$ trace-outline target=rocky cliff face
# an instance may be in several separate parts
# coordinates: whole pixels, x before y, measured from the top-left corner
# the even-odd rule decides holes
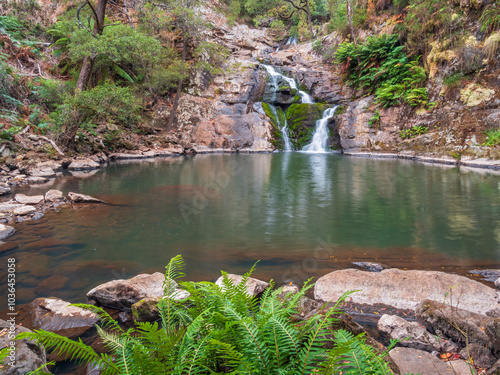
[[[269,92],[268,75],[259,63],[272,64],[279,72],[296,80],[302,90],[307,91],[317,103],[340,106],[339,114],[330,123],[330,146],[347,151],[379,151],[453,158],[500,158],[498,150],[482,146],[486,130],[500,126],[500,69],[497,65],[485,64],[473,81],[450,87],[443,84],[443,77],[456,69],[458,64],[456,55],[439,44],[432,44],[426,63],[429,79],[428,87],[430,98],[437,106],[431,110],[416,110],[407,106],[383,108],[363,92],[356,92],[343,82],[341,68],[327,62],[314,51],[312,43],[285,46],[279,51],[275,51],[276,43],[265,29],[255,29],[237,23],[230,27],[223,15],[205,7],[203,14],[214,26],[207,38],[223,45],[231,51],[222,75],[213,78],[200,75],[181,97],[177,123],[171,131],[173,139],[187,150],[202,151],[224,150],[255,151],[269,151],[281,147],[282,141],[278,126],[272,122],[271,115],[264,112],[259,102],[267,102],[285,110],[300,100],[296,92],[287,86],[280,86],[275,93]],[[316,118],[307,117],[303,122],[295,120],[290,129],[292,142],[299,149],[311,134]],[[167,105],[156,107],[154,124],[165,128],[170,114]],[[426,134],[401,137],[401,131],[422,126]],[[335,33],[321,38],[322,45],[335,45],[341,41]],[[480,41],[471,39],[471,43],[478,49]],[[287,119],[294,118],[294,114],[284,113]]]

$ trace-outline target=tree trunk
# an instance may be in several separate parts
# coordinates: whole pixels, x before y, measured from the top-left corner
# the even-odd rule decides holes
[[[355,31],[352,21],[352,10],[350,2],[350,0],[346,0],[347,10],[348,20],[350,27],[351,33],[353,40],[354,45],[355,47],[355,51],[357,51],[357,42],[356,38]],[[360,59],[358,55],[356,53],[358,65],[360,65]]]
[[[167,127],[168,130],[171,130],[173,128],[173,124],[176,116],[176,113],[179,103],[180,96],[181,94],[184,76],[184,72],[185,68],[184,68],[187,56],[187,37],[183,35],[183,40],[182,59],[183,67],[181,72],[182,76],[178,81],[177,90],[172,109],[169,119]]]
[[[309,0],[307,0],[306,3],[307,20],[308,24],[309,30],[312,36],[313,36],[314,32],[313,34],[312,24],[311,15],[309,4]]]
[[[95,37],[103,34],[104,25],[105,13],[108,0],[98,0],[97,8],[95,10],[89,0],[87,3],[92,10],[93,14],[94,22],[95,20],[92,36]],[[95,56],[88,56],[84,58],[77,82],[76,89],[77,92],[85,90],[91,77],[92,73],[93,66],[95,61]]]

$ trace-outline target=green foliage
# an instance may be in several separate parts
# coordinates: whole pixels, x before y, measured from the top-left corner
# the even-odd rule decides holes
[[[465,78],[464,74],[460,72],[459,73],[455,73],[448,76],[443,79],[443,84],[446,86],[450,87],[454,87],[460,84]]]
[[[500,29],[500,1],[496,0],[488,5],[486,9],[483,12],[480,18],[481,27],[481,31],[495,31]]]
[[[223,272],[223,283],[221,287],[209,282],[181,283],[182,287],[191,294],[187,301],[181,302],[176,301],[174,279],[183,276],[184,262],[179,255],[170,261],[165,272],[165,298],[160,300],[159,307],[162,324],[154,323],[137,323],[135,327],[125,331],[103,310],[96,306],[81,305],[99,314],[102,320],[102,326],[97,326],[98,333],[111,354],[98,354],[80,341],[75,341],[44,331],[21,334],[17,337],[36,340],[50,350],[58,350],[59,354],[84,363],[91,363],[100,367],[103,374],[169,374],[173,375],[226,373],[243,374],[273,374],[302,375],[313,373],[324,374],[337,374],[341,372],[357,374],[356,369],[364,370],[363,374],[391,374],[382,358],[387,353],[379,354],[365,344],[362,336],[355,337],[344,330],[333,332],[334,315],[340,312],[337,307],[350,293],[343,295],[335,306],[324,310],[303,322],[298,322],[292,318],[297,312],[301,299],[312,286],[308,281],[299,293],[283,295],[283,287],[276,290],[266,289],[260,300],[248,294],[246,284],[254,268],[244,275],[240,283],[236,284]],[[334,346],[332,350],[325,347],[334,337]]]
[[[495,129],[487,131],[486,133],[487,137],[486,141],[482,144],[485,146],[496,146],[500,145],[500,128],[496,129],[495,131]]]
[[[23,32],[23,26],[19,20],[15,17],[9,16],[0,16],[0,34],[6,34],[11,38],[17,40],[23,39],[25,36]]]
[[[415,126],[409,129],[404,130],[400,130],[400,137],[403,139],[407,139],[414,138],[414,137],[428,133],[429,129],[428,127],[421,125],[419,126]]]
[[[426,105],[428,100],[427,89],[423,86],[426,80],[425,68],[418,66],[418,59],[410,61],[404,51],[404,46],[398,46],[398,35],[384,35],[377,37],[368,37],[356,50],[354,43],[344,42],[339,46],[335,55],[335,61],[346,66],[348,75],[347,79],[355,88],[365,88],[371,92],[375,91],[376,102],[380,103],[386,107],[406,103],[412,106]]]
[[[379,127],[380,125],[380,113],[379,109],[376,109],[373,116],[370,118],[369,122],[369,126],[372,127]]]
[[[52,121],[56,128],[63,130],[69,126],[77,125],[89,129],[94,127],[101,122],[115,123],[128,126],[132,126],[140,119],[139,115],[141,107],[140,101],[130,88],[117,86],[111,83],[106,83],[91,89],[74,95],[66,94],[63,104],[59,105],[56,111],[51,114]]]

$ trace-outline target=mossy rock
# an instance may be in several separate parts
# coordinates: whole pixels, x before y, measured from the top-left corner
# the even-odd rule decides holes
[[[275,107],[266,103],[263,103],[263,108],[266,114],[270,118],[273,129],[273,139],[271,142],[273,146],[280,150],[284,149],[284,142],[280,128],[284,125],[285,121],[285,115],[281,107]]]
[[[143,299],[132,305],[132,312],[135,320],[139,322],[145,322],[147,321],[151,322],[155,321],[159,319],[159,312],[158,305],[160,298],[148,297]]]
[[[325,110],[332,107],[330,104],[318,103],[312,104],[294,103],[287,110],[286,114],[289,130],[290,139],[295,148],[300,150],[311,141],[317,120],[321,119]]]

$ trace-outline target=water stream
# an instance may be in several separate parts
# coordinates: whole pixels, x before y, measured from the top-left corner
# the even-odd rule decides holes
[[[280,78],[288,83],[291,88],[298,91],[298,92],[301,97],[302,103],[309,104],[313,104],[314,102],[311,96],[307,93],[301,90],[299,90],[296,81],[292,78],[287,77],[276,71],[273,67],[268,65],[262,64],[268,73],[271,77],[271,84],[275,87],[276,91],[279,89],[278,84],[278,78]]]
[[[285,115],[284,118],[284,122],[283,126],[281,126],[281,122],[277,112],[275,106],[271,105],[270,106],[276,118],[277,124],[280,129],[284,142],[284,150],[285,152],[289,152],[293,151],[293,149],[288,133],[288,125],[287,120]]]
[[[321,153],[328,152],[327,147],[327,143],[329,136],[328,129],[327,125],[331,117],[333,117],[338,106],[335,106],[324,111],[321,119],[317,120],[311,143],[303,147],[302,151],[309,153]]]

